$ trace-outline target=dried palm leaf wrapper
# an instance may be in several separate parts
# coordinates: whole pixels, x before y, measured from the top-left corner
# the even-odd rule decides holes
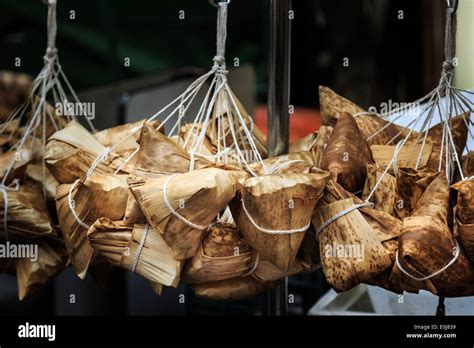
[[[466,177],[474,176],[474,151],[471,151],[463,158],[462,167],[465,178]]]
[[[306,151],[310,151],[318,136],[318,132],[316,131],[311,133],[300,139],[294,141],[290,144],[289,149],[289,153],[301,152]]]
[[[336,122],[343,113],[347,113],[352,114],[355,118],[360,131],[363,137],[369,145],[389,145],[389,143],[395,144],[404,138],[408,134],[409,129],[390,123],[377,115],[368,113],[362,108],[345,98],[339,95],[329,88],[324,86],[319,86],[319,93],[322,121],[323,125],[335,126]]]
[[[369,200],[373,204],[375,209],[383,211],[391,215],[394,215],[394,208],[396,192],[396,178],[388,173],[384,173],[384,169],[380,169],[377,165],[371,164],[367,164],[367,176],[364,188],[362,194],[362,198],[363,200],[367,199],[377,185],[378,185]]]
[[[198,138],[203,130],[202,124],[195,125],[191,124],[186,124],[181,127],[179,136],[178,140],[178,144],[182,146],[186,151],[191,151],[194,145],[198,140]],[[205,129],[204,132],[205,132],[204,137],[201,143],[202,144],[198,150],[198,152],[201,156],[210,157],[214,156],[216,152],[216,148],[213,144],[209,135],[209,130]]]
[[[191,286],[196,295],[202,298],[213,300],[234,301],[254,297],[278,284],[277,282],[269,282],[263,283],[250,276],[245,277],[238,277],[224,280],[205,283],[193,284]]]
[[[203,240],[201,248],[192,258],[188,260],[185,267],[183,280],[189,283],[202,283],[233,278],[241,275],[248,271],[251,264],[252,254],[250,246],[240,237],[238,229],[232,225],[224,223],[218,223],[211,226],[207,235]]]
[[[182,260],[194,256],[200,247],[202,240],[209,225],[235,195],[237,190],[237,181],[245,176],[245,172],[231,171],[215,168],[198,169],[188,173],[177,174],[156,178],[138,178],[133,182],[129,181],[130,189],[149,223],[162,234],[163,239],[171,247],[175,259]]]
[[[350,114],[344,113],[339,118],[330,138],[321,162],[321,168],[332,172],[337,181],[346,189],[351,192],[356,192],[362,190],[366,177],[366,163],[373,163],[370,149],[360,134],[358,127],[354,119]]]
[[[56,236],[57,232],[52,224],[51,219],[46,206],[41,187],[34,183],[27,182],[16,187],[12,186],[5,189],[5,194],[0,194],[0,211],[5,213],[0,213],[0,226],[6,226],[7,235],[2,228],[1,235],[17,239],[29,239],[39,237],[52,236]],[[5,198],[7,198],[7,208],[5,205]]]
[[[232,214],[239,229],[247,242],[260,254],[261,258],[269,261],[285,272],[289,271],[304,237],[304,232],[309,228],[312,213],[329,179],[330,173],[325,173],[297,174],[277,174],[251,178],[243,182],[240,190],[242,197],[241,202],[235,201],[231,206]]]
[[[261,259],[259,258],[256,260],[257,264],[254,271],[251,272],[251,276],[263,283],[276,281],[286,277],[289,277],[306,271],[306,269],[303,265],[302,261],[298,259],[295,259],[292,264],[288,271],[285,272],[267,260]]]
[[[396,184],[395,207],[394,205],[395,216],[401,219],[410,216],[414,210],[418,201],[426,188],[434,179],[438,175],[435,173],[429,173],[424,171],[420,171],[410,168],[399,168],[397,173]]]
[[[32,81],[31,77],[25,74],[14,73],[7,71],[0,71],[0,122],[1,122],[20,105],[24,103],[26,100],[30,91]]]
[[[65,128],[54,133],[49,139],[46,146],[45,161],[50,171],[59,183],[64,184],[69,184],[84,176],[96,161],[99,157],[101,159],[96,166],[96,171],[100,173],[112,173],[117,169],[121,168],[123,172],[130,173],[133,168],[128,164],[124,164],[124,158],[113,152],[108,152],[106,147],[96,140],[93,135],[78,123],[72,120]]]
[[[392,263],[377,234],[359,210],[355,209],[337,218],[329,224],[326,223],[342,212],[349,210],[356,203],[350,198],[319,206],[313,217],[313,223],[319,232],[320,251],[324,273],[329,284],[337,291],[346,291],[361,283],[369,282],[391,267]]]
[[[418,153],[420,156],[420,160],[418,163],[418,168],[424,168],[428,162],[433,149],[433,144],[429,143],[421,144],[413,143],[412,146],[406,145],[398,149],[397,148],[397,146],[383,145],[374,145],[370,146],[373,159],[379,168],[383,168],[384,170],[390,165],[390,167],[388,173],[394,175],[395,171],[394,167],[398,168],[402,167],[415,169],[417,165]],[[395,156],[395,151],[398,151],[396,165],[391,164],[392,160]],[[417,154],[415,157],[414,154]]]
[[[47,168],[41,164],[29,163],[26,170],[26,175],[30,180],[35,182],[40,185],[43,185],[46,195],[47,200],[54,200],[56,196],[56,190],[59,185],[58,181],[54,178]]]
[[[474,261],[474,179],[469,179],[458,182],[451,187],[457,191],[457,204],[455,210],[455,221],[454,226],[456,237],[460,240],[466,251],[471,261]]]
[[[102,174],[98,173],[90,177],[85,177],[73,184],[69,185],[60,185],[57,190],[56,205],[59,221],[63,235],[64,241],[74,269],[80,278],[82,279],[86,276],[87,270],[95,254],[95,252],[88,240],[86,234],[90,226],[99,218],[104,217],[114,220],[119,220],[123,218],[127,200],[129,193],[125,175]]]
[[[120,154],[133,152],[139,146],[141,129],[146,120],[138,121],[108,128],[94,134],[92,136],[104,146],[109,147],[114,147],[114,152]],[[154,120],[149,122],[150,126],[155,129],[160,126],[160,121]],[[159,131],[164,132],[164,127],[161,127]]]
[[[445,121],[427,130],[426,138],[422,132],[418,138],[419,139],[409,139],[404,146],[407,148],[408,154],[413,151],[409,162],[416,163],[417,159],[420,155],[420,151],[415,151],[416,147],[422,146],[424,140],[425,142],[425,146],[431,146],[432,149],[428,158],[424,166],[419,165],[418,168],[431,173],[436,173],[445,169],[446,155],[446,140],[443,139],[443,134],[445,127]],[[452,118],[448,121],[453,142],[459,159],[466,145],[468,132],[467,121],[470,117],[470,113],[466,113]],[[451,144],[448,144],[450,153],[452,152],[452,148]],[[427,155],[423,152],[422,157]]]
[[[315,160],[312,152],[308,151],[302,151],[304,152],[293,153],[265,159],[261,162],[255,162],[250,165],[251,169],[256,173],[260,175],[273,174],[282,173],[280,174],[291,173],[309,173],[315,168]]]
[[[97,250],[100,254],[109,260],[112,264],[139,274],[152,283],[155,290],[158,284],[176,287],[179,282],[183,262],[174,259],[170,249],[166,244],[158,231],[152,228],[147,224],[135,224],[133,227],[124,225],[121,221],[115,221],[105,218],[99,218],[91,227],[87,233],[87,236],[93,248]]]
[[[37,291],[50,281],[66,267],[68,259],[67,254],[63,246],[59,245],[50,245],[44,241],[38,241],[38,251],[37,260],[33,260],[28,258],[21,258],[16,261],[16,270],[18,286],[18,297],[21,300]]]
[[[399,239],[399,246],[397,256],[397,265],[394,269],[409,288],[415,287],[430,291],[435,294],[441,289],[448,289],[454,286],[465,286],[474,283],[474,270],[463,249],[457,244],[448,227],[449,195],[449,187],[444,173],[439,173],[425,191],[420,199],[412,216],[403,220],[402,233]]]

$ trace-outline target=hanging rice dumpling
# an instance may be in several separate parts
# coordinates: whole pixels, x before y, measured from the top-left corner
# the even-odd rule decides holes
[[[304,272],[305,268],[302,263],[300,259],[295,259],[287,272],[282,271],[281,269],[274,265],[270,262],[266,260],[258,258],[258,263],[255,269],[251,274],[254,278],[263,283],[276,281],[286,277],[288,277]]]
[[[180,131],[179,142],[178,144],[184,148],[188,153],[194,148],[197,143],[202,131],[202,124],[186,124],[181,127]],[[216,152],[216,148],[213,144],[209,136],[209,130],[207,130],[201,143],[196,150],[196,154],[203,156],[213,156]]]
[[[8,177],[5,182],[8,184],[12,182],[15,179],[19,179],[23,178],[27,166],[33,159],[33,152],[28,148],[22,148],[22,150],[18,151],[11,150],[4,153],[0,153],[0,181],[4,178],[7,173],[8,169],[11,167]]]
[[[227,279],[237,277],[248,271],[251,264],[252,254],[250,246],[240,237],[238,229],[232,225],[224,223],[218,223],[210,228],[208,234],[203,240],[201,249],[192,258],[187,261],[184,273],[184,280],[188,283],[202,283]]]
[[[33,260],[28,258],[21,258],[16,260],[16,270],[18,286],[18,296],[20,300],[36,292],[63,270],[66,268],[68,258],[64,247],[60,245],[50,245],[44,241],[38,241],[38,251],[37,260]]]
[[[207,299],[213,300],[234,301],[254,297],[263,292],[278,284],[275,282],[271,282],[263,283],[250,276],[245,277],[238,277],[224,280],[205,283],[192,284],[191,287],[197,296]]]
[[[91,227],[87,233],[87,236],[93,248],[112,263],[112,264],[137,273],[149,281],[154,284],[152,288],[156,289],[156,283],[163,285],[176,287],[179,282],[181,270],[183,262],[175,260],[172,256],[170,248],[166,244],[158,231],[147,224],[135,224],[133,227],[124,225],[121,221],[112,221],[106,218],[99,218]]]
[[[139,145],[141,129],[146,120],[142,120],[125,124],[109,128],[93,134],[93,137],[100,142],[103,146],[110,147],[115,146],[114,152],[118,154],[130,153],[134,151]],[[160,121],[156,120],[147,122],[155,129],[159,127]],[[160,130],[163,134],[165,128],[161,126]]]
[[[417,204],[412,216],[403,220],[402,233],[399,239],[398,257],[400,265],[403,269],[414,277],[420,278],[437,274],[431,278],[423,281],[419,281],[403,274],[400,269],[396,270],[399,276],[408,286],[427,290],[437,294],[439,289],[448,289],[457,286],[465,286],[474,283],[474,270],[462,248],[458,250],[451,232],[448,227],[449,195],[449,187],[444,173],[440,172],[426,189]],[[449,265],[442,273],[436,274],[440,270]],[[457,253],[459,253],[455,262],[451,263]]]
[[[366,168],[367,163],[373,163],[370,150],[360,133],[357,125],[354,119],[350,114],[344,113],[339,118],[330,138],[321,162],[321,168],[331,172],[339,183],[347,190],[351,192],[356,192],[362,190],[367,175]]]
[[[57,232],[52,224],[50,216],[47,210],[41,187],[34,183],[27,182],[19,185],[18,190],[12,187],[6,190],[8,199],[7,224],[8,238],[21,240],[49,236],[56,236]],[[0,194],[0,226],[3,226],[4,222],[5,199],[3,194]],[[5,233],[1,227],[0,235],[5,237]]]
[[[164,240],[172,250],[174,257],[178,260],[183,260],[194,256],[200,247],[202,240],[209,225],[224,208],[235,195],[237,190],[237,181],[241,178],[245,177],[245,173],[240,171],[231,171],[215,168],[198,169],[191,172],[156,178],[137,178],[134,182],[129,181],[130,189],[149,223],[162,234]]]
[[[98,218],[106,217],[112,220],[119,220],[123,218],[129,191],[124,175],[100,174],[96,174],[92,176],[83,178],[75,185],[60,185],[57,190],[56,205],[59,221],[63,235],[64,241],[74,269],[80,278],[82,279],[86,276],[87,270],[95,254],[94,250],[91,246],[86,236],[88,226],[92,225]],[[81,225],[75,218],[71,206],[77,216],[84,225]],[[71,203],[69,200],[69,194],[71,190]]]
[[[325,173],[297,174],[277,174],[251,178],[243,182],[240,190],[242,197],[241,203],[237,198],[231,205],[232,214],[239,229],[247,242],[259,253],[262,258],[271,262],[285,272],[289,271],[304,237],[304,233],[310,223],[312,213],[329,179],[329,173]]]
[[[59,183],[64,184],[69,184],[82,177],[88,172],[97,157],[104,154],[105,147],[95,139],[93,135],[90,133],[76,121],[72,121],[63,129],[53,134],[49,139],[46,146],[45,161],[50,171]],[[96,166],[96,172],[101,173],[112,173],[123,164],[124,158],[112,152]],[[133,170],[130,164],[125,164],[122,169],[123,172],[129,173]]]

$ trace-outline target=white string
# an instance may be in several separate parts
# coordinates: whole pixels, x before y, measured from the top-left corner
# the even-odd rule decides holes
[[[147,223],[138,248],[137,251],[134,256],[133,261],[132,267],[131,271],[134,272],[136,271],[136,267],[137,267],[140,256],[144,247],[145,243],[149,230],[149,224]]]
[[[306,226],[296,229],[286,229],[282,230],[268,229],[262,227],[258,225],[247,210],[243,199],[241,199],[243,211],[244,211],[247,217],[254,227],[258,229],[260,231],[269,234],[289,234],[300,233],[304,232],[310,227],[311,223],[311,220]]]
[[[365,207],[373,207],[373,203],[366,201],[363,203],[359,204],[355,204],[352,206],[339,212],[324,222],[317,228],[316,233],[317,238],[319,238],[319,236],[320,232],[330,224],[341,217],[357,209]]]
[[[102,153],[99,154],[94,160],[91,166],[87,172],[86,175],[87,177],[91,177],[99,164],[100,163],[106,160],[107,160],[109,153],[110,155],[111,149],[110,147],[105,147],[105,148]]]
[[[74,218],[79,225],[84,228],[88,229],[91,227],[85,223],[80,219],[75,210],[75,202],[73,198],[72,197],[72,193],[75,188],[77,185],[81,180],[77,179],[71,187],[68,194],[68,205],[71,212]]]
[[[177,174],[172,174],[174,175],[169,176],[166,180],[163,187],[163,197],[165,204],[170,212],[176,217],[183,222],[189,226],[195,229],[200,230],[205,230],[209,227],[207,226],[203,226],[195,224],[188,220],[177,212],[171,205],[168,199],[167,194],[167,187],[169,183]]]
[[[423,277],[416,277],[411,274],[402,267],[399,261],[398,251],[397,250],[396,257],[396,264],[399,269],[406,275],[412,279],[418,281],[424,281],[434,277],[438,275],[447,270],[450,266],[454,264],[458,258],[460,254],[460,247],[456,239],[455,238],[456,247],[456,251],[454,257],[450,260],[451,261],[439,270],[435,272],[430,275]]]

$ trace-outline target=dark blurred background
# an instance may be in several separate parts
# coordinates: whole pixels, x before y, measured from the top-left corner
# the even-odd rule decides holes
[[[293,0],[291,84],[291,104],[297,108],[291,119],[291,139],[297,139],[319,128],[317,86],[326,85],[365,108],[390,99],[401,102],[415,100],[433,88],[437,83],[442,60],[443,25],[445,1],[439,0]],[[150,0],[58,0],[58,33],[57,44],[63,68],[72,84],[83,100],[97,101],[99,112],[95,123],[100,128],[143,117],[165,103],[170,96],[180,94],[186,84],[211,67],[215,49],[216,10],[205,0],[156,1]],[[265,295],[248,301],[226,304],[196,299],[186,288],[169,291],[157,298],[138,277],[115,270],[108,272],[107,283],[101,285],[90,277],[81,283],[68,269],[39,294],[19,305],[15,299],[14,279],[2,281],[2,285],[10,282],[11,288],[0,291],[0,314],[40,313],[49,314],[154,314],[238,313],[261,314],[265,312]],[[252,111],[258,125],[265,126],[268,70],[268,0],[232,0],[230,5],[226,56],[231,72],[229,80],[247,108]],[[0,0],[0,69],[36,75],[41,70],[46,42],[46,6],[39,0]],[[304,314],[327,289],[321,272],[295,277],[290,280],[290,293],[295,294],[296,302],[290,306],[290,313]],[[177,305],[175,299],[178,292],[186,292],[190,299],[185,306]],[[134,96],[156,93],[137,106],[133,102]],[[78,302],[73,306],[66,301],[70,293],[77,294]],[[21,57],[21,67],[14,66],[15,57]],[[125,57],[130,58],[130,67],[123,66]],[[349,67],[343,67],[343,58],[349,58]],[[237,56],[240,66],[232,66]],[[180,11],[184,11],[184,19],[179,19]]]

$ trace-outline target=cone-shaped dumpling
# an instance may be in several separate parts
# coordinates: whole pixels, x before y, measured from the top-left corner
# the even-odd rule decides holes
[[[364,114],[357,115],[356,121],[363,138],[370,145],[386,145],[390,143],[395,144],[409,133],[409,129],[393,124],[374,114]],[[354,115],[365,111],[363,109],[349,100],[339,95],[328,87],[320,86],[319,90],[321,113],[323,125],[334,126],[339,118],[344,113],[349,113]],[[416,134],[412,131],[412,135]]]
[[[248,271],[251,262],[252,254],[250,246],[240,237],[238,229],[233,225],[222,223],[218,223],[211,227],[208,234],[203,240],[201,250],[196,253],[192,258],[187,261],[184,273],[184,281],[191,283],[199,283],[222,280],[236,277]]]
[[[391,267],[392,264],[389,255],[383,246],[381,238],[366,220],[359,209],[355,209],[333,221],[320,231],[319,235],[320,251],[322,262],[323,270],[327,280],[336,291],[346,291],[363,282],[369,282]],[[316,209],[313,219],[313,224],[317,229],[334,216],[352,207],[355,203],[352,198],[337,201],[328,205],[324,204]]]
[[[17,240],[30,239],[38,237],[52,236],[56,236],[57,232],[52,223],[51,218],[48,212],[40,186],[34,183],[27,182],[19,186],[18,191],[13,188],[6,190],[8,202],[6,210],[5,197],[0,191],[0,226],[2,226],[0,236],[6,237],[3,230],[4,222],[4,211],[6,211],[7,221],[7,226],[8,238]]]
[[[474,271],[464,251],[456,246],[455,241],[448,227],[449,191],[448,183],[445,177],[445,173],[441,172],[425,191],[420,199],[412,216],[403,220],[402,234],[399,240],[398,256],[400,267],[413,276],[401,275],[402,279],[412,286],[416,284],[419,288],[423,288],[435,293],[440,289],[446,289],[454,285],[461,286],[474,283]],[[437,274],[424,282],[415,279],[429,276]],[[397,271],[401,273],[401,269]]]
[[[254,297],[259,294],[269,289],[277,284],[276,282],[271,282],[263,283],[250,276],[245,277],[239,277],[218,281],[190,285],[197,296],[207,299],[215,300],[234,301],[242,299]]]
[[[243,183],[241,188],[242,202],[235,200],[231,206],[232,213],[239,229],[246,240],[262,257],[275,265],[285,272],[289,270],[295,258],[304,236],[305,229],[310,223],[312,213],[329,179],[329,173],[313,173],[309,174],[280,174],[249,178]]]
[[[202,239],[209,225],[224,208],[235,195],[237,190],[237,182],[240,178],[245,177],[245,173],[238,171],[229,171],[216,168],[209,168],[192,171],[188,173],[178,174],[156,178],[137,179],[134,183],[129,181],[130,189],[149,223],[162,234],[163,239],[171,247],[175,259],[182,260],[194,256],[200,247]]]
[[[98,218],[105,217],[114,220],[119,220],[123,218],[129,191],[124,175],[100,174],[96,174],[82,179],[77,184],[67,185],[60,185],[57,190],[56,205],[59,221],[63,234],[64,240],[73,268],[82,280],[85,276],[88,268],[95,253],[88,240],[86,234],[88,229]],[[74,213],[75,213],[81,222],[76,220]]]
[[[410,216],[414,210],[418,201],[426,188],[433,180],[438,175],[435,173],[428,173],[424,171],[419,171],[409,168],[400,168],[396,177],[396,185],[395,204],[394,208],[395,212],[395,216],[401,219]]]
[[[45,161],[50,171],[59,183],[63,184],[67,184],[71,183],[85,175],[97,157],[104,154],[105,147],[99,142],[83,127],[77,121],[72,121],[64,128],[54,133],[49,139],[46,146]],[[123,164],[124,158],[112,152],[102,161],[96,166],[96,172],[101,173],[112,173]],[[125,164],[122,168],[123,172],[129,173],[132,169],[129,164]]]
[[[109,147],[114,146],[114,152],[119,154],[130,153],[138,147],[140,139],[141,128],[146,121],[146,119],[134,122],[125,124],[109,128],[93,134],[94,138],[99,141],[103,145]],[[147,122],[155,129],[159,127],[161,121],[156,120]],[[164,127],[161,127],[159,131],[164,132]]]
[[[99,254],[105,257],[113,264],[128,270],[135,272],[151,282],[174,287],[178,285],[183,262],[175,260],[172,256],[170,248],[166,244],[158,231],[147,224],[136,224],[132,227],[126,226],[119,222],[112,221],[106,218],[100,218],[92,225],[87,234],[87,236],[93,248],[97,250]]]
[[[67,261],[67,254],[63,246],[59,245],[50,246],[49,244],[44,241],[38,241],[37,260],[33,260],[28,258],[21,258],[16,261],[16,270],[18,286],[18,295],[20,300],[22,300],[27,296],[37,291],[66,267]]]
[[[358,127],[354,119],[350,114],[344,113],[340,117],[332,133],[322,159],[321,164],[322,169],[331,171],[334,175],[337,181],[347,190],[351,192],[357,192],[363,188],[366,177],[366,164],[373,162],[371,155],[370,149],[360,134]]]

